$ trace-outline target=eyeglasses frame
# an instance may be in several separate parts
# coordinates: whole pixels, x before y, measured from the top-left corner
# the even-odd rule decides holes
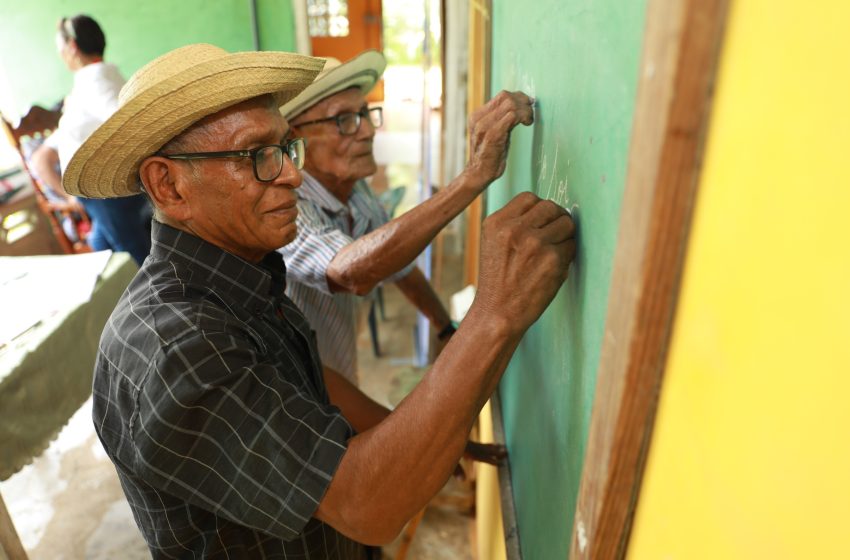
[[[252,167],[255,179],[259,182],[266,183],[272,182],[278,178],[283,170],[283,161],[280,169],[275,177],[265,180],[259,178],[257,167],[256,154],[269,147],[276,147],[280,148],[284,157],[289,159],[298,170],[302,170],[306,156],[306,152],[307,140],[304,138],[294,138],[283,144],[267,144],[248,150],[215,151],[207,152],[196,152],[172,154],[168,154],[158,153],[159,156],[175,160],[196,160],[241,157],[250,157],[252,162]],[[298,142],[303,143],[305,157],[302,159],[300,167],[294,162],[289,154],[289,147]]]
[[[382,107],[365,108],[357,112],[345,112],[337,115],[299,123],[291,123],[291,127],[299,127],[333,121],[336,121],[338,132],[343,136],[351,136],[356,135],[360,128],[364,117],[367,118],[372,126],[376,128],[383,124]],[[358,120],[357,124],[353,132],[349,133],[343,132],[340,120],[350,115],[355,115]],[[373,111],[377,111],[381,116],[381,125],[375,126],[369,116]]]

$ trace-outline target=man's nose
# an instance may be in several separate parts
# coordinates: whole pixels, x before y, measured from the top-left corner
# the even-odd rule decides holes
[[[284,160],[281,172],[273,182],[274,185],[287,187],[295,189],[301,186],[302,182],[302,174],[288,155],[284,154]]]
[[[371,115],[367,114],[367,116],[361,117],[361,121],[360,126],[357,132],[357,138],[362,139],[371,138],[375,136],[376,128],[373,124],[371,120]]]

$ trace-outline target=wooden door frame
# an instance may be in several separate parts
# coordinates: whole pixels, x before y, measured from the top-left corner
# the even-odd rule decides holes
[[[347,62],[365,50],[372,49],[383,51],[383,17],[382,13],[383,0],[358,0],[357,5],[362,1],[363,19],[369,14],[378,21],[368,22],[356,19],[360,14],[356,12],[352,15],[350,3],[347,17],[349,21],[349,35],[341,37],[333,37],[329,36],[313,37],[309,35],[309,16],[304,20],[307,25],[307,37],[310,43],[311,52],[318,56],[333,56],[343,62]],[[341,49],[338,45],[345,44],[351,45],[356,41],[353,49]]]
[[[468,90],[467,115],[471,115],[477,109],[485,104],[490,95],[492,8],[492,0],[470,0],[469,43],[468,51],[469,55]],[[484,194],[480,194],[466,209],[466,238],[464,256],[464,285],[477,285],[479,265],[481,228],[484,217]]]
[[[624,195],[594,402],[569,555],[575,559],[601,559],[625,557],[651,436],[676,306],[709,117],[716,70],[729,0],[649,0]]]

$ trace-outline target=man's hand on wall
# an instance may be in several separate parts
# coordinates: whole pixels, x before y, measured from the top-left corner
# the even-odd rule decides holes
[[[568,268],[575,254],[574,224],[567,210],[549,200],[543,200],[529,192],[524,192],[514,198],[500,210],[487,218],[483,224],[479,285],[474,305],[478,306],[495,320],[505,323],[515,332],[524,332],[544,311],[567,276]]]
[[[473,113],[469,119],[470,156],[465,172],[470,173],[481,185],[482,190],[501,175],[505,170],[511,131],[517,124],[532,125],[534,118],[533,99],[521,92],[512,92],[502,91]]]

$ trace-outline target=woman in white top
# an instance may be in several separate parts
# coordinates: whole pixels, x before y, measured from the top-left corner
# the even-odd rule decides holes
[[[78,15],[71,18],[63,18],[59,21],[56,38],[57,51],[68,68],[74,73],[74,84],[63,105],[63,115],[56,130],[33,155],[31,164],[39,177],[55,194],[75,202],[64,190],[61,183],[61,176],[77,149],[117,108],[119,92],[125,81],[115,65],[104,62],[105,37],[98,23],[88,15]],[[142,194],[133,197],[110,199],[78,199],[91,218],[93,227],[86,242],[95,250],[109,249],[129,252],[140,265],[150,250],[150,209]]]

